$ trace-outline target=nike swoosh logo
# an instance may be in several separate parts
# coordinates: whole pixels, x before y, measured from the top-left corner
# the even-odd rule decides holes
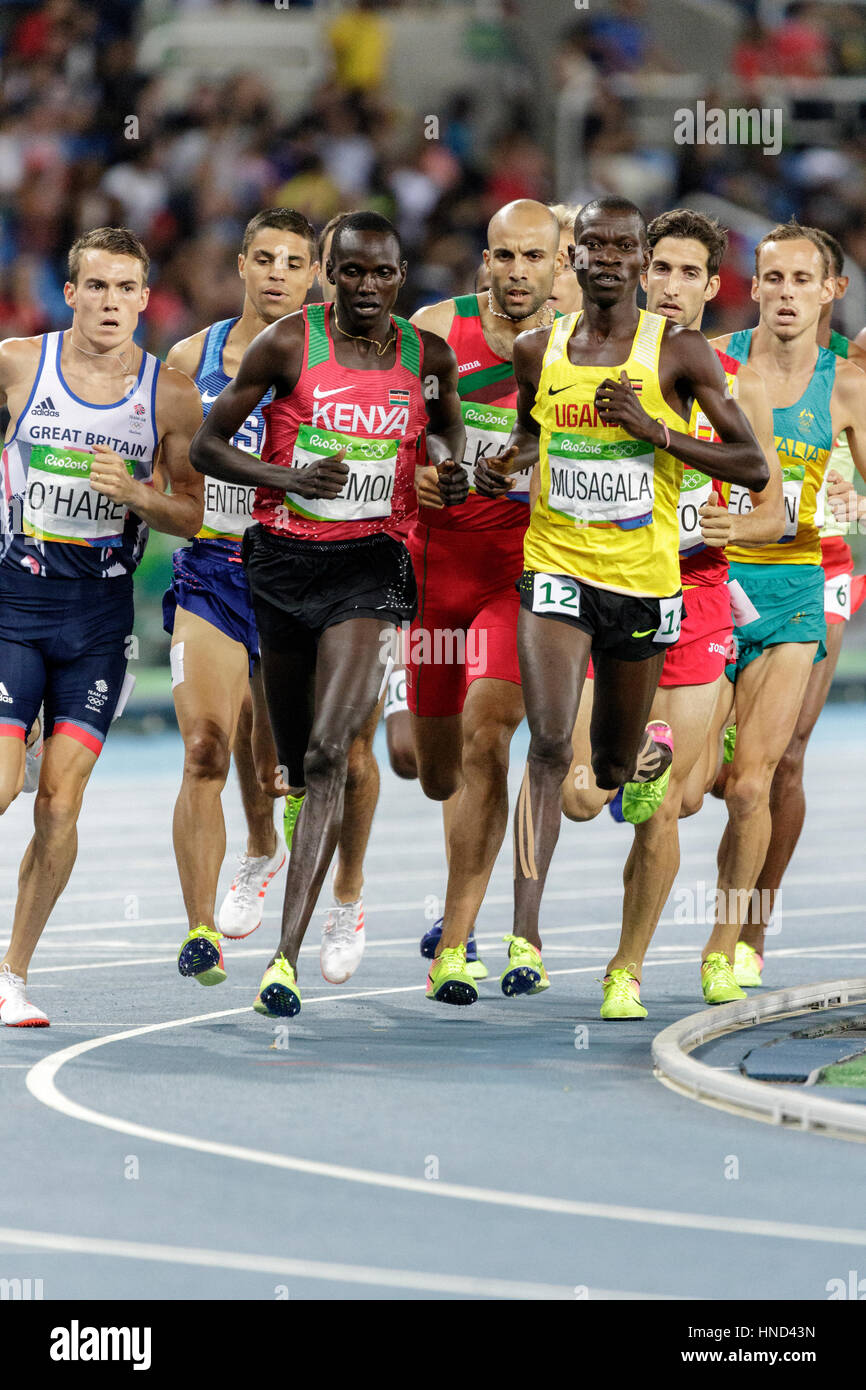
[[[209,404],[215,401],[218,397],[220,393],[211,394],[205,390],[201,394],[203,404]]]
[[[343,387],[331,389],[323,392],[316,384],[313,389],[313,397],[318,400],[338,394],[352,388],[351,384]]]
[[[567,385],[561,388],[553,388],[549,387],[548,389],[551,396],[559,393],[565,390],[572,389],[571,385]]]
[[[641,638],[645,636],[649,635],[657,629],[650,629],[645,631],[635,631],[631,634],[633,638]]]

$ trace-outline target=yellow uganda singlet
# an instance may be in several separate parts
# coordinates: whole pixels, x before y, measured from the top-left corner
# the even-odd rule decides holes
[[[595,389],[607,378],[617,379],[624,368],[648,415],[664,420],[670,429],[685,432],[687,422],[663,399],[658,380],[659,353],[667,319],[642,310],[628,359],[617,366],[574,365],[568,360],[567,345],[581,314],[564,315],[551,330],[532,413],[540,428],[540,494],[532,513],[523,551],[527,569],[571,576],[601,589],[647,597],[669,597],[680,590],[678,505],[683,464],[664,449],[636,440],[620,427],[603,423],[594,407]]]

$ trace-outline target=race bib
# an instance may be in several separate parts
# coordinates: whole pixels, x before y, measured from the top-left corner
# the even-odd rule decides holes
[[[90,472],[93,456],[86,452],[49,446],[33,445],[30,452],[23,516],[24,533],[39,540],[100,547],[119,547],[123,540],[123,528],[128,512],[126,506],[93,490],[90,485]],[[129,476],[134,476],[135,463],[124,459]]]
[[[503,452],[515,423],[517,412],[513,408],[470,401],[461,401],[461,411],[466,432],[466,446],[464,462],[469,478],[470,491],[474,492],[474,472],[478,461],[482,458],[486,460]],[[532,467],[512,474],[510,478],[511,485],[506,498],[528,502]]]
[[[659,599],[660,621],[659,626],[653,638],[654,643],[667,644],[674,644],[679,638],[681,630],[682,606],[682,594],[671,597]]]
[[[580,590],[578,581],[569,577],[544,573],[534,573],[532,611],[541,615],[560,614],[570,617],[578,617],[580,610]]]
[[[334,499],[308,498],[286,491],[285,506],[302,516],[321,521],[352,521],[388,517],[391,513],[399,441],[395,439],[363,439],[320,429],[314,426],[302,425],[299,429],[292,462],[292,467],[303,467],[317,460],[329,457],[346,448],[345,462],[349,468],[349,476],[339,496]]]
[[[204,515],[199,537],[209,539],[218,538],[240,541],[245,531],[252,523],[252,510],[256,489],[245,485],[229,483],[206,477],[204,488]]]
[[[843,573],[826,580],[824,587],[824,608],[825,614],[831,614],[842,618],[847,621],[850,617],[851,574]]]
[[[401,712],[408,711],[408,706],[406,694],[406,671],[404,667],[393,671],[389,677],[384,707],[384,716],[386,720],[393,715]]]
[[[693,468],[684,468],[683,477],[678,503],[678,514],[680,538],[679,543],[679,551],[684,554],[704,545],[700,523],[699,510],[709,499],[713,491],[713,483],[710,477]]]
[[[789,465],[782,468],[785,517],[785,528],[779,539],[779,543],[792,540],[797,536],[803,484],[805,479],[805,465]],[[739,485],[731,485],[728,506],[739,514],[746,514],[753,509],[749,491]],[[820,498],[821,521],[815,521],[819,525],[823,524],[823,498]]]
[[[609,443],[572,434],[553,433],[548,446],[550,486],[547,504],[549,510],[573,521],[577,526],[594,525],[616,525],[624,529],[631,529],[651,522],[654,498],[654,447],[643,441],[626,439]]]

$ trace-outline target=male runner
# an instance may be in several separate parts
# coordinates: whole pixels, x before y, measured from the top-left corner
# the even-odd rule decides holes
[[[512,480],[508,495],[492,500],[473,493],[461,507],[421,507],[408,542],[419,590],[419,612],[411,630],[406,694],[412,716],[419,776],[425,795],[447,803],[448,881],[443,919],[422,939],[422,953],[433,957],[426,997],[451,1004],[468,1004],[478,999],[472,971],[478,968],[473,927],[507,826],[509,749],[512,735],[524,715],[516,643],[519,581],[528,513],[529,471]],[[461,406],[466,432],[465,465],[471,478],[479,461],[500,449],[515,422],[516,387],[511,359],[514,340],[524,329],[554,322],[554,310],[547,304],[561,260],[559,224],[550,209],[530,199],[503,206],[490,221],[484,261],[490,275],[490,289],[420,309],[411,321],[447,340],[457,355]]]
[[[793,222],[774,229],[758,243],[751,297],[761,306],[758,326],[719,339],[719,349],[760,373],[773,411],[777,451],[783,466],[786,517],[785,532],[777,543],[748,549],[729,546],[730,578],[740,584],[757,615],[737,625],[738,658],[726,670],[736,689],[737,739],[725,786],[728,822],[719,850],[715,925],[704,951],[702,979],[706,1002],[719,1003],[746,997],[732,974],[735,950],[771,836],[770,789],[777,766],[793,734],[814,663],[825,656],[824,576],[819,538],[828,461],[836,439],[845,432],[857,467],[866,472],[866,394],[861,370],[816,342],[820,312],[836,297],[830,252],[816,231]],[[729,510],[747,510],[750,502],[739,487],[730,489]]]
[[[186,973],[187,946],[203,925],[213,930],[217,882],[227,846],[221,796],[234,752],[248,832],[247,847],[219,913],[220,931],[229,938],[247,937],[262,921],[266,888],[285,861],[285,849],[274,828],[273,798],[285,790],[276,771],[277,761],[261,691],[257,635],[247,582],[241,563],[241,539],[251,519],[254,489],[206,479],[203,525],[192,545],[173,554],[173,582],[164,599],[165,629],[172,634],[171,661],[173,698],[185,750],[183,778],[174,813],[174,846],[190,931],[179,952],[180,973]],[[267,209],[257,214],[246,226],[238,259],[238,273],[245,286],[241,316],[220,321],[175,345],[165,360],[196,380],[205,415],[235,372],[249,343],[270,323],[301,307],[316,275],[315,230],[303,215],[291,209]],[[265,429],[260,402],[244,421],[234,441],[236,446],[260,456]],[[201,984],[218,983],[215,972],[197,975]],[[258,696],[254,718],[251,686]]]
[[[312,305],[266,329],[249,347],[236,377],[220,395],[192,446],[193,463],[209,475],[257,486],[254,526],[245,534],[244,557],[258,625],[265,691],[280,762],[288,766],[290,783],[307,787],[291,850],[280,944],[254,1004],[259,1012],[292,1017],[302,1005],[296,975],[299,950],[339,833],[349,747],[378,702],[387,672],[382,653],[393,644],[396,625],[414,616],[416,593],[408,552],[387,531],[399,527],[415,510],[415,468],[426,430],[427,457],[433,465],[449,465],[439,481],[446,503],[466,494],[466,473],[451,460],[463,458],[464,434],[459,412],[455,355],[440,339],[390,314],[407,272],[396,229],[376,212],[350,214],[336,227],[326,271],[338,291],[333,305]],[[271,388],[262,461],[233,448],[230,441],[246,414]],[[222,963],[216,933],[199,937],[200,969]],[[311,708],[310,722],[301,717],[305,695]]]
[[[45,748],[34,808],[34,835],[21,863],[11,940],[0,969],[0,1021],[11,1026],[46,1026],[49,1018],[25,999],[26,971],[44,926],[70,875],[77,853],[77,820],[86,786],[123,693],[133,618],[133,573],[143,553],[149,526],[180,536],[194,535],[202,521],[202,485],[188,461],[189,443],[201,420],[201,403],[192,381],[134,345],[133,335],[148,300],[148,254],[139,239],[129,229],[101,227],[79,237],[69,252],[69,277],[63,292],[73,317],[70,329],[0,344],[0,387],[11,417],[2,459],[2,526],[0,556],[0,814],[22,790],[26,737],[44,701]],[[156,462],[173,492],[168,496],[152,484]]]
[[[563,315],[579,311],[582,307],[582,292],[570,260],[569,249],[573,241],[575,219],[580,210],[579,205],[568,205],[557,203],[548,205],[557,220],[560,231],[559,249],[562,259],[562,266],[555,277],[552,291],[548,302],[556,312]]]
[[[830,515],[820,532],[821,563],[824,574],[824,609],[827,626],[825,659],[812,666],[794,732],[774,774],[770,793],[771,837],[750,907],[749,919],[736,946],[734,973],[740,987],[755,987],[762,982],[764,936],[780,884],[801,834],[806,808],[803,781],[805,753],[812,732],[824,707],[837,665],[847,621],[863,599],[856,599],[851,580],[854,568],[853,554],[845,539],[846,527]],[[830,254],[835,298],[820,307],[817,344],[864,369],[866,350],[830,328],[834,304],[847,293],[849,278],[844,273],[844,253],[837,239],[821,229],[814,229]],[[834,475],[852,483],[855,465],[846,437],[838,437],[828,460],[828,479]]]
[[[602,1019],[646,1017],[639,995],[642,963],[679,866],[678,818],[682,812],[684,793],[697,765],[702,778],[706,746],[719,743],[716,710],[733,629],[724,545],[728,539],[751,545],[778,537],[784,525],[781,471],[774,445],[771,413],[755,371],[720,356],[732,392],[751,425],[770,467],[770,481],[761,493],[752,493],[753,511],[731,516],[721,503],[721,485],[700,470],[684,466],[678,506],[680,575],[686,608],[678,641],[666,650],[659,685],[652,703],[651,720],[667,723],[676,735],[667,795],[646,820],[640,798],[646,784],[634,784],[630,791],[636,820],[632,848],[625,866],[622,933],[603,983]],[[647,228],[651,262],[641,279],[649,310],[685,328],[700,330],[705,306],[717,295],[727,234],[715,221],[689,209],[675,209],[656,218]],[[592,778],[577,776],[590,762],[590,725],[594,682],[586,677],[573,743],[572,765],[562,787],[563,812],[572,819],[589,820],[612,795],[596,788]],[[689,433],[699,439],[712,439],[713,429],[695,401],[689,422]]]
[[[515,345],[515,373],[519,387],[517,423],[504,456],[476,469],[476,484],[485,495],[508,487],[510,472],[541,459],[541,492],[527,531],[518,636],[521,675],[531,736],[528,762],[515,814],[515,910],[509,969],[501,981],[504,994],[538,993],[549,985],[541,955],[537,913],[560,826],[560,788],[571,763],[573,730],[590,653],[596,670],[591,727],[592,767],[597,786],[612,791],[631,780],[650,780],[660,767],[636,774],[638,756],[667,645],[678,640],[682,602],[678,558],[681,460],[710,476],[734,480],[761,492],[770,472],[746,416],[732,398],[719,360],[702,336],[636,306],[638,279],[649,263],[645,224],[637,207],[620,197],[604,197],[585,206],[576,219],[574,261],[584,298],[583,313],[562,318],[553,330],[527,333]],[[695,397],[722,442],[694,438],[684,432]]]

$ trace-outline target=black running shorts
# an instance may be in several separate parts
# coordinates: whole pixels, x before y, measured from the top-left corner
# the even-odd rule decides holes
[[[328,627],[351,618],[374,617],[400,625],[410,622],[417,610],[417,591],[410,556],[404,545],[386,534],[351,540],[324,542],[275,535],[257,523],[245,531],[242,552],[260,638],[270,649],[278,649],[303,637],[317,639]]]

